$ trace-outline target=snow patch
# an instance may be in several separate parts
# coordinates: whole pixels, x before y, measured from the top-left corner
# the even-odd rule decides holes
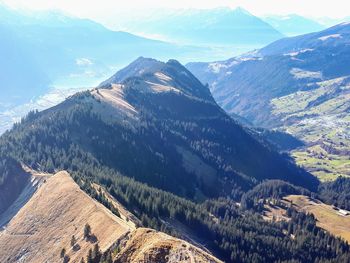
[[[324,41],[325,41],[332,38],[342,38],[341,34],[331,34],[333,35],[329,35],[318,38],[319,40]]]
[[[292,68],[290,71],[290,73],[295,77],[293,78],[300,79],[308,78],[315,79],[322,79],[322,73],[319,71],[316,72],[312,71],[308,71],[297,68]]]
[[[217,74],[218,73],[222,70],[221,69],[229,67],[226,65],[221,63],[215,62],[211,63],[208,66],[209,71],[210,71]]]
[[[290,57],[298,56],[300,54],[313,51],[315,49],[304,49],[294,52],[286,53],[282,55],[286,56],[292,56]]]

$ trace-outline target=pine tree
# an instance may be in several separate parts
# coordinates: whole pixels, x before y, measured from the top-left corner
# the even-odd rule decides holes
[[[92,256],[94,260],[94,262],[99,262],[101,257],[101,254],[98,243],[96,243],[94,247],[94,249],[92,255]]]
[[[73,247],[74,247],[76,243],[76,239],[74,235],[72,235],[70,243],[72,248]]]
[[[92,251],[90,248],[88,254],[87,259],[87,263],[93,263],[94,262],[93,259],[92,255]]]
[[[60,253],[60,257],[63,258],[64,257],[66,252],[65,248],[62,248],[61,252]]]
[[[89,224],[87,222],[84,228],[84,237],[85,239],[90,237],[91,233],[91,228]]]

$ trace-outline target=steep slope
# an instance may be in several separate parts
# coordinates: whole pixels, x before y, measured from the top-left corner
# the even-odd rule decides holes
[[[279,128],[293,134],[313,146],[318,145],[317,149],[309,149],[309,154],[303,152],[295,154],[300,162],[317,175],[322,176],[329,174],[329,178],[340,175],[349,175],[349,160],[348,156],[349,148],[349,100],[348,77],[350,75],[349,62],[350,24],[344,23],[322,31],[301,36],[279,40],[262,49],[240,57],[230,59],[224,62],[189,64],[188,68],[204,83],[209,83],[214,96],[217,101],[227,112],[240,115],[256,125],[272,128]],[[323,161],[329,158],[331,162]]]
[[[48,177],[46,181],[12,219],[0,233],[1,252],[0,257],[1,262],[12,262],[16,261],[31,262],[60,262],[60,252],[64,247],[72,262],[77,262],[88,253],[88,250],[93,247],[94,240],[83,240],[83,232],[85,224],[88,223],[91,227],[92,233],[103,251],[110,247],[117,239],[128,233],[132,229],[127,224],[104,207],[92,199],[80,190],[68,173],[64,172],[59,172],[53,176]],[[77,240],[76,246],[73,249],[69,243],[73,234]]]
[[[183,10],[183,9],[158,12],[147,18],[141,21],[123,22],[119,22],[120,26],[128,29],[128,31],[161,37],[161,38],[180,43],[187,43],[199,45],[225,45],[230,46],[246,44],[247,45],[267,44],[284,36],[267,23],[259,18],[254,16],[242,8],[237,8],[233,10],[229,8],[217,8],[215,9],[202,10],[195,9]]]

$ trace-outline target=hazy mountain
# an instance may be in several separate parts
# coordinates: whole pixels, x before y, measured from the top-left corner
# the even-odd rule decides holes
[[[228,45],[232,46],[237,45],[260,45],[267,44],[284,36],[267,23],[249,13],[249,12],[241,8],[234,9],[226,8],[217,8],[208,10],[181,10],[163,11],[162,14],[158,13],[151,17],[143,19],[142,21],[126,23],[123,27],[132,32],[137,32],[146,35],[150,35],[157,36],[161,38],[179,43],[187,43],[199,45]]]
[[[310,161],[304,160],[304,154],[297,154],[297,158],[312,171],[318,175],[345,175],[349,173],[347,166],[350,161],[347,156],[349,149],[349,107],[348,92],[350,69],[349,60],[350,24],[344,23],[322,31],[305,35],[279,40],[261,49],[248,54],[221,62],[207,63],[192,63],[187,66],[203,83],[209,83],[215,99],[227,112],[240,115],[256,125],[274,128],[281,128],[289,132],[312,145],[322,145],[321,149],[308,150],[314,152],[312,156],[320,156]],[[338,160],[340,165],[331,165],[326,162],[320,166],[320,160],[327,154],[336,154],[327,158]],[[336,126],[338,131],[335,135],[330,133]]]
[[[4,26],[0,25],[0,33],[2,37],[2,40],[0,44],[0,54],[1,58],[0,65],[1,68],[0,75],[1,82],[0,87],[0,110],[15,103],[25,102],[32,97],[46,90],[49,80],[47,75],[36,61],[34,54],[31,53],[30,47],[20,40],[16,34],[10,29]]]
[[[326,27],[311,19],[294,14],[289,15],[281,16],[274,15],[268,16],[263,17],[263,20],[268,23],[281,33],[287,36],[292,36],[309,33],[319,31]]]
[[[30,99],[34,96],[42,95],[43,91],[47,90],[50,85],[72,86],[76,85],[83,86],[89,86],[113,72],[116,67],[120,67],[141,55],[152,56],[158,58],[168,58],[170,53],[174,56],[187,56],[194,48],[185,48],[136,36],[125,32],[112,31],[91,20],[71,17],[58,12],[28,13],[13,10],[0,5],[0,29],[3,40],[0,45],[0,50],[2,57],[1,77],[3,81],[0,86],[0,104],[21,103]],[[25,88],[28,92],[20,93]]]

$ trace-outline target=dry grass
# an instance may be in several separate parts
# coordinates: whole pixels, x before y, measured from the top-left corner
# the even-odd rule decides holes
[[[61,262],[60,255],[61,248],[65,248],[72,262],[78,262],[81,258],[86,256],[89,249],[94,246],[93,241],[87,241],[83,239],[83,230],[86,223],[90,224],[93,233],[96,237],[102,250],[109,248],[116,240],[129,232],[131,228],[122,219],[115,216],[107,209],[84,193],[66,172],[60,172],[55,175],[47,179],[31,198],[12,219],[3,231],[0,232],[0,262]],[[75,235],[79,249],[75,251],[70,246],[71,235]]]
[[[293,202],[293,206],[299,210],[309,213],[311,213],[316,217],[318,226],[328,231],[333,234],[342,238],[350,242],[350,216],[343,216],[339,214],[337,210],[336,210],[331,206],[323,203],[317,200],[313,200],[306,196],[298,195],[291,195],[284,198],[287,200]]]

